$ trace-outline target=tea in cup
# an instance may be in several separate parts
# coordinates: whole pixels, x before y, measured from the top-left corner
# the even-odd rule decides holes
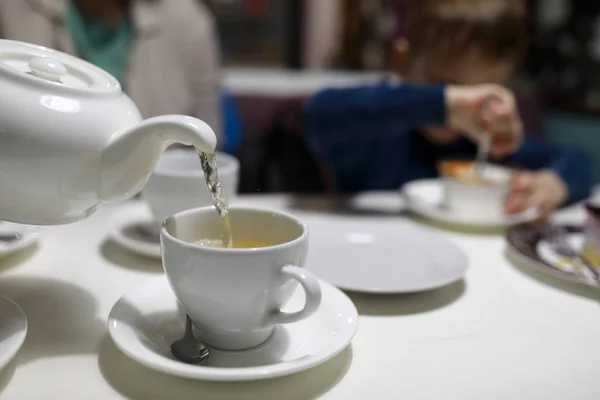
[[[229,208],[229,216],[234,240],[232,248],[225,247],[221,239],[222,221],[213,207],[197,208],[177,213],[164,222],[161,229],[161,245],[163,265],[166,275],[175,294],[184,309],[192,320],[201,340],[210,346],[226,350],[241,350],[257,346],[269,339],[275,325],[291,323],[307,318],[318,309],[321,299],[320,285],[316,277],[304,268],[308,249],[308,227],[298,219],[288,214],[277,211],[234,206]],[[299,284],[304,289],[306,300],[304,309],[293,312],[284,312],[279,309],[290,299]]]
[[[165,151],[159,160],[141,194],[142,199],[149,207],[156,222],[157,230],[161,223],[170,216],[180,211],[199,207],[213,205],[212,200],[205,183],[204,176],[198,154],[194,149],[175,149]],[[237,192],[239,176],[239,162],[234,156],[218,152],[216,155],[220,184],[224,191],[228,202],[234,198]]]
[[[504,203],[509,191],[509,186],[513,171],[507,168],[489,164],[480,172],[475,170],[475,163],[471,161],[445,161],[440,164],[440,171],[444,181],[444,205],[446,209],[456,215],[463,216],[468,218],[482,215],[488,218],[501,218],[505,216],[504,209]]]

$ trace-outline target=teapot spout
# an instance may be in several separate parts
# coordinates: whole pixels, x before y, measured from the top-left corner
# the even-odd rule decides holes
[[[102,170],[99,194],[100,199],[105,202],[117,202],[134,196],[142,190],[162,152],[169,146],[176,143],[193,146],[199,151],[211,153],[215,151],[217,143],[216,135],[209,125],[198,119],[186,116],[176,115],[169,115],[156,117],[145,120],[138,124],[113,136],[102,154]]]

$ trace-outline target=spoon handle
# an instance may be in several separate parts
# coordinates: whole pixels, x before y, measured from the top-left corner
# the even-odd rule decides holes
[[[192,335],[193,335],[193,328],[192,321],[188,314],[186,314],[186,323],[184,336],[189,337]]]
[[[475,167],[477,173],[481,174],[487,162],[491,145],[491,135],[487,132],[483,131],[480,135],[478,143],[478,149]]]
[[[481,175],[484,169],[488,159],[492,141],[491,134],[485,129],[480,133],[478,143],[477,156],[475,166],[476,172]],[[496,99],[495,97],[491,96],[484,100],[481,106],[482,113],[488,111],[492,104]]]
[[[22,235],[17,233],[0,233],[0,242],[11,242],[19,240],[22,238]]]

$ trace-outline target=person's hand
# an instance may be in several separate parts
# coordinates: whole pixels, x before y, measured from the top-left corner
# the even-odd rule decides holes
[[[497,158],[503,157],[516,151],[522,142],[523,128],[520,116],[518,112],[514,94],[509,90],[499,85],[490,84],[470,86],[449,86],[446,90],[446,102],[448,113],[448,123],[451,129],[456,130],[476,142],[483,131],[488,132],[491,136],[492,140],[490,155]]]
[[[562,205],[566,200],[568,196],[568,190],[564,182],[555,172],[548,170],[537,172],[526,172],[517,174],[511,182],[510,188],[510,192],[505,202],[505,212],[509,214],[513,214],[521,212],[533,207],[537,207],[542,217],[548,216],[553,211]]]

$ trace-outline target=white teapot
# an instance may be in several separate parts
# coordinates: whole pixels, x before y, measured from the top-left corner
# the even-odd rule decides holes
[[[100,68],[70,55],[46,48],[16,41],[0,40],[0,220],[36,225],[50,225],[70,223],[84,218],[92,213],[102,202],[116,202],[132,197],[142,189],[161,153],[168,146],[175,143],[195,146],[199,151],[214,152],[217,140],[212,129],[205,122],[187,116],[171,115],[152,118],[143,121],[134,103],[122,92],[118,81]]]

